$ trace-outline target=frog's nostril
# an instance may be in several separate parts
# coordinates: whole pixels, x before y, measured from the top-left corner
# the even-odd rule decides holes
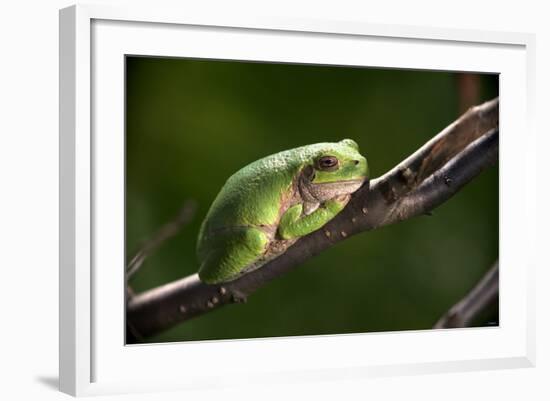
[[[355,160],[353,161],[355,165],[359,164],[361,162],[359,160]]]

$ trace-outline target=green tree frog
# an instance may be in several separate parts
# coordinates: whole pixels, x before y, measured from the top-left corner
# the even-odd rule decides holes
[[[201,226],[198,238],[197,252],[200,263],[199,278],[207,284],[216,284],[231,281],[258,268],[283,253],[300,238],[319,229],[332,219],[346,206],[352,193],[358,190],[368,178],[368,167],[366,158],[361,155],[357,143],[349,138],[336,143],[318,143],[283,151],[258,160],[244,167],[229,178],[213,202]]]

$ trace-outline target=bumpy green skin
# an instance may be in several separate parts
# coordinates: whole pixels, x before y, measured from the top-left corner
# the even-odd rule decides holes
[[[353,140],[346,139],[337,143],[319,143],[285,151],[263,158],[244,167],[229,178],[214,201],[201,227],[198,238],[197,251],[200,262],[199,276],[205,283],[214,284],[233,280],[246,272],[259,267],[282,252],[299,238],[322,227],[342,210],[349,200],[349,194],[356,190],[367,177],[368,173],[367,161],[359,152],[357,144]],[[327,172],[318,166],[319,158],[326,156],[336,157],[339,163],[337,168]],[[304,193],[314,193],[313,197]]]

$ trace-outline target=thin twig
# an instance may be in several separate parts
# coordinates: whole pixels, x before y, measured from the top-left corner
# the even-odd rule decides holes
[[[157,333],[179,323],[208,312],[226,304],[245,301],[249,295],[270,281],[288,272],[315,255],[352,235],[430,212],[453,195],[485,169],[494,164],[498,158],[498,98],[471,109],[393,169],[356,192],[344,210],[320,230],[300,239],[282,255],[258,269],[224,285],[208,285],[200,281],[197,274],[166,284],[137,295],[130,300],[127,306],[127,319],[143,338]]]
[[[196,210],[196,202],[192,200],[187,200],[184,204],[175,218],[161,227],[152,237],[142,244],[138,251],[128,264],[126,271],[126,280],[129,281],[133,275],[137,272],[144,262],[146,258],[150,256],[160,245],[175,235],[186,225],[192,220]]]
[[[499,265],[497,261],[470,292],[460,301],[444,314],[434,326],[435,329],[448,328],[470,327],[474,319],[491,304],[498,299],[499,287]]]

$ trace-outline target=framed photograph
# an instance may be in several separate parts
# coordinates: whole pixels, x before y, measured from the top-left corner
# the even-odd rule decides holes
[[[534,213],[529,193],[534,137],[530,124],[532,114],[534,37],[527,34],[376,25],[354,22],[251,19],[140,9],[116,9],[100,6],[74,6],[60,11],[60,241],[60,389],[74,395],[83,395],[210,388],[252,382],[271,383],[532,366],[534,360],[532,256]]]

